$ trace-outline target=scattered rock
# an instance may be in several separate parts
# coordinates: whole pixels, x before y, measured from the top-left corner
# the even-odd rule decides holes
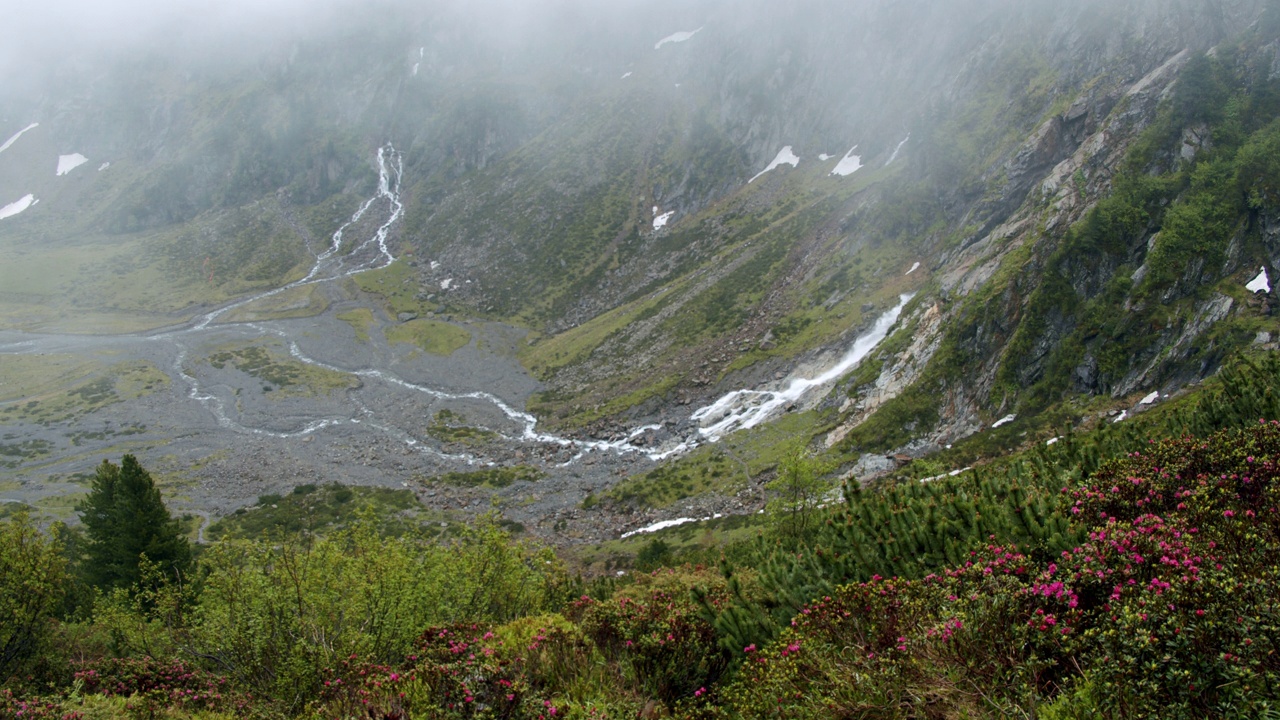
[[[418,314],[413,312],[402,312],[397,315],[398,320],[402,323],[411,321],[417,319]]]

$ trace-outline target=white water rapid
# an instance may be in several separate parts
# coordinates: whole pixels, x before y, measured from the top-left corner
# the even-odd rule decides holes
[[[725,395],[711,405],[696,410],[690,417],[699,424],[699,433],[713,443],[729,432],[754,427],[781,413],[788,406],[799,401],[813,390],[826,387],[851,370],[875,348],[888,334],[912,295],[906,293],[900,297],[898,304],[878,318],[872,328],[858,338],[839,362],[813,378],[800,377],[792,379],[785,389],[773,391],[739,390]]]

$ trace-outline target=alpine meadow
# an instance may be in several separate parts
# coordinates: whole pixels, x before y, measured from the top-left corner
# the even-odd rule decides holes
[[[0,720],[827,719],[1280,719],[1280,295],[1280,0],[291,0],[51,1],[3,13],[0,37]]]

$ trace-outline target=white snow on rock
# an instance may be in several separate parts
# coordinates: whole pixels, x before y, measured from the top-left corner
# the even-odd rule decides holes
[[[109,168],[111,164],[109,161],[108,162],[104,162],[98,169],[99,172],[103,171]]]
[[[861,157],[853,154],[858,147],[856,144],[841,160],[836,166],[830,174],[843,177],[853,174],[863,167],[861,161]]]
[[[38,127],[39,123],[32,123],[9,138],[0,147],[0,152],[3,152],[15,143],[23,134],[32,129]]]
[[[747,183],[750,183],[767,173],[783,164],[787,164],[797,168],[800,158],[793,153],[792,146],[788,145],[781,149],[778,154],[772,162],[762,171],[750,179]]]
[[[632,72],[628,71],[621,76],[621,79],[625,79],[629,78],[632,74]]]
[[[1113,420],[1113,424],[1118,423],[1128,418],[1128,411],[1124,410]]]
[[[1143,398],[1139,403],[1139,405],[1149,405],[1157,401],[1160,395],[1159,391],[1154,391]]]
[[[441,289],[446,290],[450,289],[454,281],[451,277],[442,281],[441,282]]]
[[[36,202],[33,194],[27,194],[22,198],[1,208],[0,206],[0,219],[3,219],[14,216],[26,210]]]
[[[665,45],[671,43],[679,43],[687,41],[703,29],[700,26],[697,30],[677,32],[662,39],[655,45],[655,50],[661,49]]]
[[[439,268],[441,264],[437,261],[431,261],[430,264],[430,268],[431,270],[435,270]]]
[[[879,317],[871,329],[859,337],[836,365],[813,378],[795,377],[786,388],[777,391],[757,390],[739,390],[728,393],[712,404],[698,409],[689,418],[698,425],[700,435],[711,442],[716,442],[727,433],[740,429],[752,428],[772,418],[794,404],[811,391],[828,385],[849,372],[886,337],[912,295],[901,295],[899,304]]]
[[[665,227],[670,220],[674,215],[676,211],[669,211],[657,217],[653,221],[653,228],[655,231]]]
[[[885,164],[886,167],[894,162],[897,158],[901,150],[910,139],[910,134],[904,140],[899,143]]]
[[[919,268],[921,264],[919,262],[915,262],[909,270],[904,275],[909,275],[915,272]]]
[[[1017,416],[1014,414],[1010,414],[993,423],[992,430],[1015,421]]]
[[[660,530],[697,521],[693,518],[678,518],[678,519],[662,521],[653,524],[639,529],[622,534],[621,538],[626,538],[638,534],[652,533]]]
[[[69,155],[60,155],[58,162],[56,176],[62,176],[67,174],[84,163],[88,162],[88,158],[78,153],[74,153]]]
[[[653,533],[667,528],[674,527],[693,522],[707,521],[724,517],[721,513],[715,513],[714,515],[702,518],[680,518],[672,520],[660,521],[651,525],[632,531],[622,534],[620,537],[624,539],[638,534]]]
[[[1271,289],[1267,272],[1265,267],[1262,267],[1259,274],[1251,281],[1246,285],[1246,289],[1253,293],[1261,292],[1270,293]]]

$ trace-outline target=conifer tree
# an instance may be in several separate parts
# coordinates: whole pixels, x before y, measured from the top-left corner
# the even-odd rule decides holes
[[[88,538],[86,553],[88,559],[87,576],[92,584],[103,589],[134,587],[141,579],[140,564],[144,556],[169,579],[182,579],[191,563],[191,550],[176,521],[170,515],[152,478],[133,456],[125,454],[119,467],[106,460],[98,466],[90,493],[78,507]]]

